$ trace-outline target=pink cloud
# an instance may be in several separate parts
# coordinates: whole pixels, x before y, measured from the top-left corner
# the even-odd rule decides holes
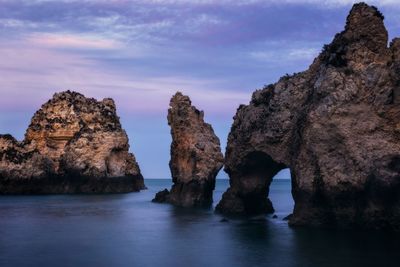
[[[27,41],[32,43],[36,45],[39,45],[57,48],[64,48],[87,49],[116,49],[121,48],[122,44],[116,40],[108,39],[103,38],[105,37],[91,36],[85,36],[63,33],[31,33],[27,39]]]
[[[110,67],[107,63],[88,58],[86,54],[73,51],[62,51],[55,49],[51,46],[41,46],[36,39],[31,37],[25,39],[3,42],[0,46],[0,54],[2,58],[0,62],[0,89],[2,96],[0,100],[0,111],[5,112],[24,111],[32,113],[43,103],[49,99],[55,92],[69,89],[78,91],[90,97],[101,99],[107,97],[115,98],[119,110],[124,113],[136,112],[153,114],[165,112],[168,108],[170,97],[178,90],[190,96],[199,109],[204,109],[211,114],[226,114],[233,115],[238,105],[249,101],[250,92],[233,92],[224,90],[224,80],[198,79],[192,77],[172,76],[151,76],[138,73],[134,69],[122,72]],[[66,40],[68,44],[93,44],[89,42],[80,42],[78,38],[44,38],[46,43],[57,44]]]

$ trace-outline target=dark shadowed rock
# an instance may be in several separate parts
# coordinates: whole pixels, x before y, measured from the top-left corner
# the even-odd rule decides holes
[[[124,192],[137,191],[144,188],[143,178],[134,156],[128,152],[129,148],[128,138],[125,132],[121,127],[113,99],[105,99],[101,101],[85,97],[79,93],[67,91],[56,94],[35,113],[28,128],[23,142],[18,142],[9,135],[0,135],[0,193],[52,193],[103,192]]]
[[[289,221],[292,217],[292,214],[290,214],[286,216],[281,220],[285,221]]]
[[[171,159],[169,164],[174,184],[167,196],[166,201],[174,205],[187,207],[198,206],[209,206],[212,202],[212,195],[215,185],[216,176],[223,164],[223,156],[221,152],[219,139],[215,134],[210,124],[204,123],[204,113],[192,106],[189,97],[185,96],[178,92],[172,97],[168,114],[168,123],[171,128],[172,141],[171,148]]]
[[[170,193],[168,189],[163,189],[165,190],[159,191],[155,196],[153,200],[152,198],[152,202],[161,203],[163,203],[167,201],[167,198],[169,194]]]
[[[224,169],[230,175],[230,188],[226,191],[216,209],[224,213],[257,214],[274,211],[267,197],[270,183],[274,175],[283,168],[291,168],[292,192],[295,203],[294,211],[289,223],[293,225],[304,225],[357,226],[369,228],[400,228],[400,89],[400,40],[395,38],[387,48],[388,35],[383,23],[383,15],[375,8],[362,3],[354,5],[347,19],[345,30],[335,36],[331,44],[325,46],[322,52],[314,61],[308,70],[291,76],[285,76],[276,83],[254,92],[250,104],[239,106],[229,135]]]

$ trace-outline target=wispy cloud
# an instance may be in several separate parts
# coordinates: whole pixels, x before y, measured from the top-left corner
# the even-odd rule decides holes
[[[260,51],[254,51],[249,53],[250,57],[251,57],[257,60],[264,61],[265,63],[286,64],[290,62],[297,61],[303,61],[307,60],[311,62],[313,58],[319,55],[320,50],[319,48],[301,47],[296,48],[289,48],[279,49],[273,48]]]
[[[1,18],[0,21],[0,27],[6,28],[19,29],[26,29],[24,30],[31,29],[36,29],[44,26],[39,23],[17,19],[5,18]]]
[[[267,0],[269,1],[261,0],[219,0],[218,4],[238,6],[246,5],[263,4],[267,5],[276,4],[299,4],[328,5],[347,5],[355,3],[360,2],[359,0]],[[86,2],[110,2],[114,4],[130,4],[128,3],[142,4],[169,5],[176,5],[180,4],[193,5],[205,5],[216,4],[215,0],[114,0],[110,1],[102,0],[89,0]],[[394,5],[398,4],[398,0],[366,0],[365,2],[372,4],[379,4],[383,6],[388,5]],[[33,2],[43,2],[50,1],[52,0],[37,0]],[[72,0],[64,0],[64,2],[72,2]]]
[[[117,49],[122,48],[122,44],[115,40],[110,39],[106,39],[100,36],[91,36],[79,34],[59,33],[33,33],[28,36],[26,41],[35,45],[47,46],[54,48],[64,48],[87,49]]]
[[[49,48],[69,47],[90,48],[115,48],[114,43],[103,42],[95,43],[89,40],[71,36],[40,36],[30,36],[22,42],[18,41],[4,42],[0,45],[0,53],[2,57],[0,64],[2,97],[0,103],[2,111],[12,110],[31,109],[32,105],[36,107],[47,99],[56,91],[71,89],[80,91],[89,95],[101,98],[106,97],[113,97],[118,101],[120,109],[126,112],[146,112],[155,113],[164,111],[167,107],[170,96],[178,90],[183,91],[192,96],[206,107],[214,112],[227,111],[233,112],[237,105],[247,100],[249,94],[238,92],[228,92],[224,90],[223,82],[216,80],[199,79],[175,75],[149,77],[137,72],[133,69],[129,74],[112,69],[104,62],[86,57],[85,54]],[[217,108],[212,108],[213,102]]]

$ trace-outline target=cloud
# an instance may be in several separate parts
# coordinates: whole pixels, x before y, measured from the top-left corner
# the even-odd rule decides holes
[[[120,109],[126,112],[155,113],[164,111],[172,94],[180,90],[190,95],[213,112],[233,112],[238,104],[247,102],[248,92],[232,92],[225,90],[224,83],[219,80],[207,79],[197,79],[193,77],[174,75],[154,75],[136,71],[141,66],[133,66],[129,72],[119,71],[100,59],[88,58],[86,53],[53,49],[61,47],[114,48],[113,43],[103,42],[96,43],[89,39],[82,39],[75,36],[40,36],[34,35],[22,40],[16,40],[4,42],[0,45],[0,54],[2,58],[0,64],[2,97],[0,101],[1,110],[8,111],[30,110],[46,100],[56,91],[71,89],[99,98],[112,97],[118,101]]]
[[[121,43],[115,40],[109,39],[105,39],[100,36],[77,35],[66,33],[31,33],[27,38],[27,42],[37,45],[46,46],[56,48],[64,48],[87,49],[117,49],[122,47]]]
[[[37,23],[32,22],[15,19],[11,19],[4,18],[0,19],[0,27],[7,28],[16,28],[33,29],[38,28],[41,26]]]
[[[360,0],[267,0],[269,1],[261,0],[220,0],[217,2],[214,0],[114,0],[110,1],[104,0],[87,0],[84,2],[92,3],[107,2],[113,5],[145,4],[150,5],[189,5],[193,6],[210,5],[227,5],[234,6],[257,5],[281,5],[288,4],[305,5],[305,4],[324,7],[330,7],[347,6],[356,3],[360,2]],[[364,0],[369,4],[373,4],[381,6],[398,6],[398,0]],[[55,1],[59,0],[37,0],[32,2],[41,3]],[[70,3],[75,2],[78,0],[63,0],[62,2]]]
[[[319,54],[320,50],[319,48],[301,47],[296,48],[286,48],[280,49],[278,53],[276,49],[267,49],[260,51],[254,51],[249,53],[250,57],[255,58],[253,59],[264,61],[270,63],[286,64],[290,62],[301,60],[307,60],[311,61]]]
[[[321,41],[321,36],[332,35],[338,30],[337,22],[339,17],[342,22],[352,3],[357,1],[343,0],[320,1],[314,0],[272,0],[268,1],[254,0],[250,1],[240,0],[203,1],[195,0],[117,0],[111,1],[99,0],[93,1],[89,0],[83,1],[72,0],[62,1],[0,0],[0,26],[7,30],[0,35],[8,36],[12,30],[14,35],[32,31],[47,33],[51,34],[60,32],[65,33],[101,36],[102,39],[110,39],[122,42],[130,42],[163,45],[170,45],[169,42],[177,42],[205,47],[241,45],[269,40],[309,38],[307,39]],[[372,0],[368,3],[396,10],[400,8],[395,1],[388,0],[378,1]]]
[[[212,0],[111,0],[113,1],[105,0],[87,0],[86,2],[92,3],[101,2],[108,2],[115,5],[138,4],[168,5],[180,5],[184,4],[189,5],[208,5],[212,4],[231,5],[239,6],[243,5],[264,4],[268,5],[275,4],[300,4],[327,5],[347,5],[355,3],[360,2],[359,0],[267,0],[269,1],[261,0],[219,0],[216,4],[216,1]],[[383,6],[390,5],[394,5],[398,4],[398,0],[366,0],[367,3],[372,4],[380,4]],[[60,1],[58,0],[35,0],[31,2],[39,3],[55,1]],[[78,0],[64,0],[61,2],[74,2]]]

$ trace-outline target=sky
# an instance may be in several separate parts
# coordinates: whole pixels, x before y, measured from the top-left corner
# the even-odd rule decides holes
[[[71,89],[100,100],[109,96],[115,100],[123,128],[127,131],[130,140],[131,150],[135,155],[145,178],[170,178],[170,173],[168,165],[171,139],[166,117],[170,98],[177,90],[189,95],[194,105],[205,112],[206,121],[211,123],[225,150],[227,136],[236,110],[239,105],[248,103],[254,90],[275,82],[283,75],[305,70],[321,50],[322,46],[332,40],[334,34],[343,30],[346,17],[354,1],[348,0],[321,1],[317,0],[217,0],[0,0],[0,133],[9,133],[22,140],[33,113],[56,92]],[[390,39],[400,35],[400,0],[364,1],[375,5],[383,12]],[[227,177],[221,172],[219,177]]]

